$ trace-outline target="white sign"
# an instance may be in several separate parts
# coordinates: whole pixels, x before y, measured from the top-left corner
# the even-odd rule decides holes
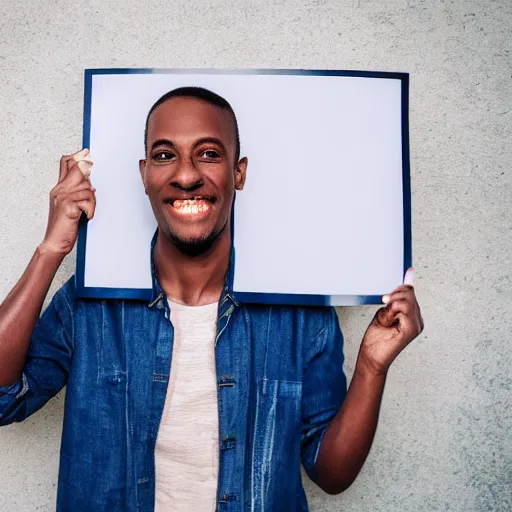
[[[84,122],[84,145],[89,147],[94,164],[91,179],[98,192],[95,218],[81,229],[78,251],[77,290],[84,297],[146,298],[151,287],[150,242],[157,226],[140,178],[137,162],[144,157],[144,130],[147,113],[156,100],[170,90],[184,86],[200,86],[219,94],[231,104],[238,119],[242,156],[248,156],[247,180],[243,191],[237,192],[234,217],[235,272],[232,285],[235,298],[250,301],[299,304],[354,304],[375,302],[402,282],[405,266],[410,265],[410,200],[407,119],[407,75],[383,73],[264,71],[225,72],[156,70],[87,70]]]

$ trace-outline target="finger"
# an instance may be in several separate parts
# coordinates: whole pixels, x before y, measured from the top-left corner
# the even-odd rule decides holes
[[[71,187],[69,186],[65,186],[62,184],[58,184],[53,188],[49,195],[54,198],[58,197],[62,198],[70,194],[84,190],[88,190],[93,192],[97,191],[96,190],[89,181],[83,179],[75,185]]]
[[[404,339],[408,342],[407,343],[411,341],[421,333],[423,329],[420,317],[417,317],[413,315],[410,315],[399,312],[396,316],[398,323],[400,332],[404,335]]]
[[[63,155],[60,160],[59,182],[64,179],[69,169],[68,162],[77,158],[79,159],[88,158],[89,154],[89,149],[85,148],[75,153],[70,155]]]
[[[77,153],[70,155],[66,155],[62,156],[60,161],[59,182],[63,180],[66,176],[73,165],[73,162],[85,161],[88,162],[93,163],[89,156],[88,149],[85,149]]]
[[[83,179],[72,187],[66,186],[66,181],[58,184],[51,190],[50,195],[50,200],[52,205],[57,205],[69,201],[69,197],[74,197],[74,194],[81,192],[87,192],[91,193],[95,196],[96,189],[93,187],[89,181]]]
[[[420,318],[419,309],[407,299],[401,299],[399,300],[395,300],[391,302],[385,307],[378,311],[378,321],[384,326],[389,327],[395,325],[400,318],[400,316],[408,318],[408,322],[410,321],[416,324],[420,325]]]
[[[80,155],[76,156],[76,154],[73,158],[67,161],[68,169],[72,167],[76,164],[78,165],[81,170],[88,169],[90,169],[94,163],[89,156],[90,155],[82,156]]]
[[[375,317],[378,323],[385,327],[389,327],[393,326],[396,322],[396,315],[390,308],[386,307],[387,308],[382,308],[378,310]]]
[[[56,208],[66,210],[68,206],[73,204],[79,201],[87,200],[91,200],[95,201],[95,192],[90,188],[85,189],[81,189],[75,190],[71,193],[67,192],[57,192],[53,197],[53,203]]]
[[[414,294],[414,288],[409,285],[401,285],[396,288],[390,293],[389,294],[385,294],[382,298],[382,300],[384,304],[388,304],[392,298],[393,297],[397,294],[403,293],[407,293],[408,295],[413,294]]]
[[[406,272],[403,283],[404,285],[414,287],[415,276],[415,272],[414,268],[410,267]]]
[[[410,322],[417,334],[423,330],[423,321],[420,309],[417,303],[411,303],[409,300],[403,299],[394,301],[388,305],[389,308],[400,321],[403,319],[407,318],[407,322]]]
[[[76,220],[79,219],[81,212],[85,212],[88,217],[93,214],[96,202],[94,195],[91,191],[83,191],[73,194],[58,198],[56,201],[58,203],[57,207],[59,211],[69,218]]]
[[[83,149],[71,155],[71,158],[76,161],[78,161],[85,158],[89,158],[90,154],[90,152],[88,148],[83,148]]]
[[[90,220],[93,218],[95,210],[95,202],[93,201],[80,201],[76,203],[77,205],[80,209],[82,211],[86,214],[88,220]]]
[[[86,189],[82,190],[79,190],[61,197],[61,202],[66,203],[75,203],[86,200],[89,201],[95,201],[95,197],[94,192],[90,189]]]
[[[396,316],[399,312],[406,315],[410,315],[413,310],[413,307],[409,300],[403,299],[398,300],[394,300],[388,304],[389,310]]]
[[[82,182],[88,182],[82,171],[79,166],[79,162],[73,162],[68,171],[64,179],[62,180],[61,185],[65,187],[68,190],[72,189]]]
[[[396,291],[389,294],[383,296],[383,301],[386,305],[395,300],[408,300],[412,302],[416,300],[413,288],[407,287],[402,287]]]
[[[89,181],[85,180],[82,180],[79,184],[72,188],[65,191],[64,193],[67,194],[71,194],[69,195],[82,191],[90,191],[94,193],[96,190]]]
[[[88,181],[90,178],[92,165],[93,165],[92,161],[88,160],[89,161],[81,160],[76,162],[78,163],[76,164],[82,173],[82,174]]]

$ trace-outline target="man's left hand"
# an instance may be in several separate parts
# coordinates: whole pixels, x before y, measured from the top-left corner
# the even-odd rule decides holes
[[[411,267],[405,275],[404,284],[398,287],[390,294],[384,296],[383,301],[386,306],[378,310],[367,330],[362,341],[360,352],[360,358],[368,370],[381,375],[386,374],[391,364],[404,348],[423,331],[424,325],[420,310],[413,287],[414,271]]]

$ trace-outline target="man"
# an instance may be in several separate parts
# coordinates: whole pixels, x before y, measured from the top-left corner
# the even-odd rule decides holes
[[[346,392],[341,334],[334,309],[236,304],[226,284],[232,270],[230,220],[235,190],[243,190],[248,161],[241,157],[235,113],[224,99],[201,88],[184,88],[169,92],[152,107],[146,123],[146,159],[140,162],[141,177],[159,226],[151,247],[154,298],[148,303],[122,300],[102,301],[76,299],[73,279],[64,284],[38,322],[41,307],[58,266],[74,245],[81,213],[92,219],[96,200],[89,179],[91,161],[87,150],[61,158],[59,181],[50,194],[50,211],[47,232],[23,275],[0,308],[0,421],[4,424],[25,419],[67,384],[57,503],[58,511],[149,511],[153,510],[286,511],[308,510],[300,474],[301,461],[310,477],[329,494],[339,493],[349,487],[361,469],[374,437],[388,367],[400,352],[424,328],[412,285],[403,285],[383,299],[387,306],[378,311],[364,336],[350,388]]]

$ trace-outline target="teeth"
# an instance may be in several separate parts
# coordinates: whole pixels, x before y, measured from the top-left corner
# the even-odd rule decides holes
[[[172,206],[176,209],[181,213],[188,214],[195,214],[206,211],[210,208],[209,203],[207,200],[200,198],[192,198],[194,199],[180,200],[175,200]]]
[[[194,197],[196,198],[181,200],[176,200],[173,202],[173,206],[179,206],[187,204],[193,204],[191,205],[198,204],[202,204],[206,202],[210,202],[207,199],[199,197]]]

